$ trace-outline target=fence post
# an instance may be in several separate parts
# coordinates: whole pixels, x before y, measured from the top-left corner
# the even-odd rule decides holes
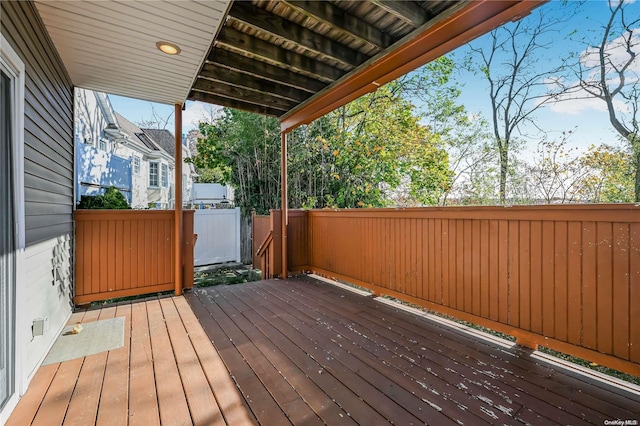
[[[183,288],[188,289],[193,287],[194,277],[194,250],[197,238],[197,236],[194,232],[194,210],[185,210],[183,213],[183,257],[182,261],[183,269],[182,267]]]
[[[270,213],[271,227],[271,231],[273,234],[273,242],[271,245],[272,248],[269,255],[271,264],[270,269],[274,275],[280,275],[282,270],[282,235],[281,210],[271,210]]]

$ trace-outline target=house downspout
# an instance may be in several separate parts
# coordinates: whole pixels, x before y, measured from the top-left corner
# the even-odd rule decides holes
[[[183,285],[182,278],[182,220],[182,132],[182,105],[177,103],[175,105],[175,153],[174,158],[175,162],[174,169],[175,176],[174,199],[174,207],[175,211],[174,218],[174,244],[175,260],[174,267],[175,295],[178,296],[182,294]]]
[[[288,276],[287,253],[288,242],[287,237],[288,213],[287,173],[287,133],[281,132],[281,186],[282,184],[281,193],[281,231],[282,239],[281,246],[282,250],[281,254],[282,260],[281,259],[282,270],[281,275],[282,279],[286,279]]]

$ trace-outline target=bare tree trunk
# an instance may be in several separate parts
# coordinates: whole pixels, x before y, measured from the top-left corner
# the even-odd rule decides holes
[[[508,149],[500,149],[500,166],[499,189],[499,196],[501,204],[506,204],[506,185],[508,173]]]
[[[252,225],[251,214],[241,213],[241,217],[240,222],[241,223],[240,232],[241,262],[246,265],[252,263]]]
[[[640,202],[640,145],[640,141],[636,140],[634,145],[632,142],[635,161],[634,169],[635,173],[635,202]]]

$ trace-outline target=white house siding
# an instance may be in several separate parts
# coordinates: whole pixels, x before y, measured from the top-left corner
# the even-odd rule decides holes
[[[148,207],[147,194],[147,181],[148,167],[146,162],[141,162],[141,169],[139,175],[133,174],[132,200],[131,207],[135,209],[143,209]]]
[[[148,164],[145,159],[145,155],[130,144],[124,144],[118,143],[113,146],[113,151],[115,155],[131,160],[132,181],[131,202],[130,204],[133,209],[143,209],[148,208],[147,192],[148,170]],[[135,156],[140,158],[140,171],[137,175],[134,170],[133,157]]]
[[[24,290],[26,299],[29,300],[29,314],[32,319],[48,317],[50,327],[46,336],[32,337],[31,320],[22,331],[23,335],[28,341],[26,355],[26,368],[29,376],[35,371],[51,345],[52,341],[69,316],[71,307],[69,296],[73,291],[71,287],[72,267],[71,257],[73,241],[68,234],[28,246],[25,255],[25,262],[27,266],[24,277]]]
[[[75,88],[75,109],[74,113],[75,121],[75,133],[76,143],[83,143],[92,145],[97,148],[101,147],[99,143],[100,138],[106,139],[104,136],[104,130],[108,124],[97,102],[95,92],[88,90]]]
[[[16,316],[15,341],[15,396],[24,393],[30,378],[44,357],[71,313],[72,299],[72,281],[71,266],[73,233],[74,175],[73,86],[50,40],[32,3],[2,1],[0,13],[1,32],[25,66],[24,133],[24,219],[18,217],[19,225],[25,229],[24,248],[20,246],[17,255],[16,299],[14,308]],[[32,323],[35,318],[49,318],[49,330],[42,336],[32,337]],[[0,423],[7,418],[17,398],[13,398],[0,414]]]

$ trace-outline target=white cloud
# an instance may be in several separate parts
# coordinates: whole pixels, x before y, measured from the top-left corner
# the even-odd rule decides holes
[[[576,115],[590,110],[606,112],[607,108],[605,102],[594,97],[579,86],[579,81],[569,82],[559,78],[551,77],[545,82],[550,92],[556,91],[564,86],[570,88],[569,92],[556,96],[554,101],[549,102],[549,109],[557,113]],[[607,64],[607,84],[611,88],[619,84],[619,76],[612,72],[614,66],[619,68],[630,59],[626,42],[629,37],[628,33],[612,41],[605,49]],[[580,60],[583,67],[588,73],[584,78],[588,81],[598,82],[600,76],[598,48],[591,47],[580,53]],[[625,85],[637,83],[640,79],[640,41],[640,28],[634,30],[630,43],[631,47],[638,55],[625,72]],[[615,110],[623,114],[630,112],[629,105],[615,97],[613,101]]]
[[[639,54],[628,69],[626,74],[631,75],[635,74],[637,76],[640,72],[640,35],[638,34],[640,28],[635,28],[631,36],[628,32],[610,42],[605,48],[605,58],[608,73],[612,72],[614,66],[619,68],[628,62],[631,57],[627,50],[628,46],[634,53]],[[599,50],[595,47],[590,47],[581,53],[580,60],[585,69],[592,70],[595,78],[600,73],[599,63]]]
[[[549,109],[554,112],[564,114],[576,115],[582,112],[592,110],[606,112],[607,108],[605,102],[592,96],[582,89],[571,90],[571,93],[565,93],[556,97],[555,100],[549,103]],[[629,107],[625,102],[615,99],[613,101],[615,109],[621,113],[625,113],[629,112]]]

